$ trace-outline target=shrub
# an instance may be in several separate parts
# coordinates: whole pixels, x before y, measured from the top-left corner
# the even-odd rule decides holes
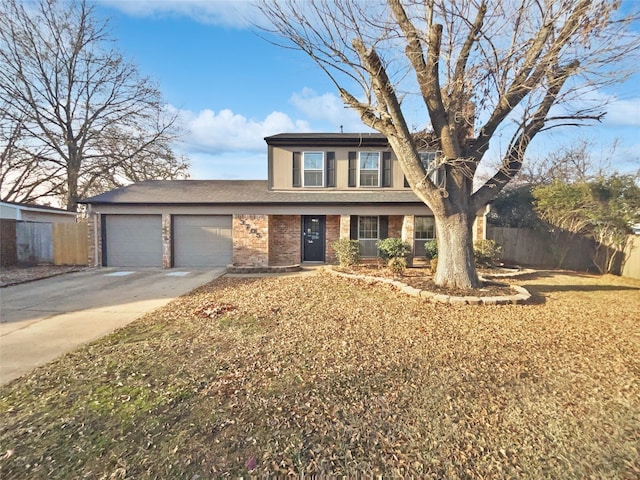
[[[476,240],[474,243],[474,253],[477,265],[492,266],[499,258],[502,247],[492,240]]]
[[[406,258],[402,257],[395,257],[388,260],[387,266],[395,275],[400,275],[404,272],[407,267],[407,263]]]
[[[426,257],[429,259],[435,259],[437,258],[438,250],[437,240],[433,239],[434,240],[427,241],[424,246],[426,253]]]
[[[399,258],[405,259],[407,255],[411,250],[411,246],[406,242],[399,238],[386,238],[377,242],[378,256],[388,262],[392,259]]]
[[[332,243],[332,247],[336,253],[336,256],[340,265],[344,267],[354,265],[358,263],[360,259],[360,246],[358,240],[351,240],[342,238]]]

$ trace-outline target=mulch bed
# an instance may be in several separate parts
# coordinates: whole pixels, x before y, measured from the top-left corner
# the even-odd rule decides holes
[[[433,277],[430,268],[426,267],[415,267],[407,268],[402,275],[395,274],[386,267],[375,265],[356,265],[348,268],[340,267],[333,267],[339,271],[352,274],[385,278],[393,278],[412,287],[440,294],[455,296],[474,296],[483,297],[504,296],[513,295],[513,290],[507,282],[485,281],[480,289],[443,288],[437,285],[433,282]]]

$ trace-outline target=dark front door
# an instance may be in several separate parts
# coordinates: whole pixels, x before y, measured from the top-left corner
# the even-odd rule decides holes
[[[325,233],[325,216],[303,216],[303,261],[314,262],[322,262],[325,260],[324,255]]]

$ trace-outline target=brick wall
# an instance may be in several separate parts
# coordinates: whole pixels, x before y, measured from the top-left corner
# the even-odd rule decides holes
[[[268,265],[269,227],[269,219],[267,215],[234,215],[232,228],[233,246],[233,263],[237,265],[251,265],[264,266]]]
[[[388,217],[388,238],[402,238],[402,232],[403,216],[394,215]]]
[[[270,215],[269,220],[269,265],[278,266],[299,264],[301,261],[301,215]]]

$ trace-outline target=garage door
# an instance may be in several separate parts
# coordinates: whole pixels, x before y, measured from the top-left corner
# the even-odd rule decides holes
[[[162,220],[161,215],[106,215],[106,265],[118,267],[162,267]]]
[[[173,218],[173,238],[174,266],[178,267],[219,266],[224,266],[232,263],[232,217],[216,215],[178,215]]]

